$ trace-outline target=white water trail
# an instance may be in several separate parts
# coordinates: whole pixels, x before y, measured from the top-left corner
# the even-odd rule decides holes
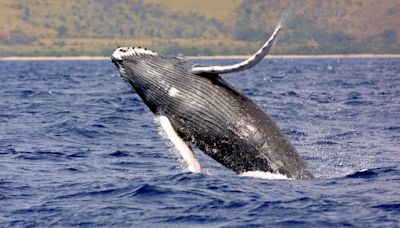
[[[273,173],[261,171],[250,171],[242,173],[241,172],[240,176],[257,178],[260,179],[278,180],[285,180],[292,179],[285,175],[278,173]]]

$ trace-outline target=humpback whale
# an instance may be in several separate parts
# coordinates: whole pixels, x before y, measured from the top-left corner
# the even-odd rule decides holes
[[[200,172],[201,168],[188,142],[192,143],[219,163],[239,174],[248,172],[259,171],[281,174],[293,179],[310,179],[314,178],[312,174],[293,146],[270,117],[248,97],[220,76],[223,74],[247,70],[259,63],[268,53],[281,29],[279,24],[267,41],[256,53],[246,60],[233,65],[225,66],[206,66],[196,65],[189,61],[178,57],[163,55],[145,48],[137,47],[119,47],[113,52],[111,59],[118,69],[124,81],[140,96],[143,101],[157,117],[161,126],[186,163],[190,172]]]

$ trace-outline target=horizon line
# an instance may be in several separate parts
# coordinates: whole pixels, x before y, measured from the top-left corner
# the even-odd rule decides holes
[[[400,54],[318,54],[302,55],[294,54],[292,55],[289,54],[285,55],[269,55],[264,58],[267,59],[319,59],[342,58],[400,58]],[[5,57],[0,57],[0,61],[42,61],[65,60],[110,60],[110,57],[104,56],[9,56]],[[250,55],[217,55],[213,56],[177,56],[185,59],[194,60],[198,59],[202,60],[213,59],[245,59],[250,57]]]

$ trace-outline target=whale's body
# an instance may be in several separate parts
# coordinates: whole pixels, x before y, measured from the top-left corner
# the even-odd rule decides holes
[[[309,179],[314,178],[290,142],[266,113],[244,94],[237,90],[220,76],[214,68],[205,71],[189,62],[180,58],[164,56],[142,48],[119,48],[113,55],[112,59],[119,69],[123,78],[137,93],[155,115],[164,117],[168,120],[179,137],[185,142],[191,142],[208,155],[226,167],[238,173],[250,171],[262,171],[283,174],[290,178],[299,179]]]

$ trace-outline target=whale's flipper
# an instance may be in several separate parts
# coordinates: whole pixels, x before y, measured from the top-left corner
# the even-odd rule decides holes
[[[197,74],[207,73],[220,74],[236,72],[241,71],[248,69],[252,67],[258,63],[267,55],[273,44],[281,28],[281,24],[278,24],[273,33],[263,46],[252,56],[246,60],[242,62],[233,65],[227,66],[207,66],[209,67],[201,66],[194,66],[191,70],[192,73]]]
[[[171,141],[179,152],[182,157],[187,164],[188,166],[189,171],[196,173],[200,172],[201,170],[200,165],[198,161],[195,157],[193,152],[190,148],[178,135],[174,129],[169,119],[165,116],[158,116],[159,121],[161,126]]]

